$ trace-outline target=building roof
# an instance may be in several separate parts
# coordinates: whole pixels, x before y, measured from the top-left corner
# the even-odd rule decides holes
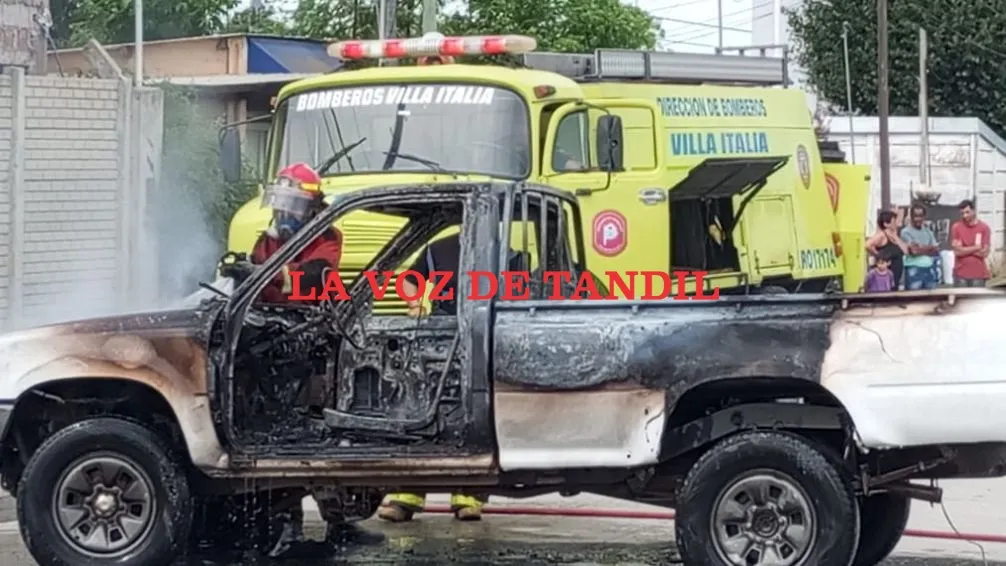
[[[166,83],[179,86],[186,86],[201,89],[212,90],[219,93],[231,93],[252,91],[264,86],[281,85],[302,79],[312,77],[315,73],[269,73],[265,74],[192,76],[184,77],[153,77],[145,80],[146,84]]]
[[[267,34],[229,33],[203,36],[197,36],[167,39],[146,41],[142,42],[144,46],[158,45],[218,39],[217,40],[240,37],[251,38],[278,39],[289,41],[306,42],[323,44],[327,46],[332,40],[323,40],[289,36],[282,36]],[[81,51],[83,47],[48,50],[49,54],[56,54],[69,53]],[[132,42],[125,43],[102,45],[106,49],[114,49],[133,46]]]

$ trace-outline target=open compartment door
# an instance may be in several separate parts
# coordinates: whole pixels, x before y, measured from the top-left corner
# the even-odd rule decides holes
[[[669,190],[671,225],[671,268],[714,271],[740,271],[738,251],[733,242],[732,234],[749,203],[766,184],[769,177],[783,167],[789,160],[788,155],[751,158],[710,158],[691,169],[687,176]],[[733,200],[734,196],[743,196],[735,211]]]

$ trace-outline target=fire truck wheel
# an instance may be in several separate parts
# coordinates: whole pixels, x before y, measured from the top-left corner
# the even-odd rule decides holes
[[[863,534],[860,539],[854,566],[875,566],[886,558],[894,549],[900,540],[907,526],[911,507],[911,500],[906,497],[890,493],[883,493],[868,497],[860,502],[860,515]]]
[[[677,542],[683,562],[691,566],[756,566],[766,564],[785,566],[847,566],[853,559],[860,533],[859,516],[854,491],[829,458],[801,436],[780,432],[744,432],[720,441],[700,457],[685,479],[678,499],[676,525]]]
[[[22,536],[29,551],[40,566],[168,566],[184,550],[192,521],[192,505],[186,475],[179,464],[182,460],[156,433],[138,423],[114,418],[97,418],[73,424],[52,435],[33,454],[24,470],[17,494],[17,514]]]

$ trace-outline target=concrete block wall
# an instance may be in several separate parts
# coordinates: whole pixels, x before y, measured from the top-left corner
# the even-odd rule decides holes
[[[13,168],[14,146],[13,148],[14,100],[12,94],[12,79],[7,76],[0,74],[0,321],[7,320],[9,315],[10,297],[10,279],[8,275],[11,267],[10,256],[11,248],[10,244],[11,212],[10,208],[11,200],[11,186],[14,174]]]
[[[139,155],[149,153],[159,158],[160,142],[139,144],[144,131],[136,107],[152,113],[163,112],[157,97],[154,106],[139,103],[143,93],[122,80],[27,76],[13,69],[0,80],[0,300],[3,327],[7,329],[120,312],[128,308],[143,291],[132,287],[150,285],[150,272],[136,269],[135,260],[148,240],[142,238],[145,192],[151,189],[140,167]]]

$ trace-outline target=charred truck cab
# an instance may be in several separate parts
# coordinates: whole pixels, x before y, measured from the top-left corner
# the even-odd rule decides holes
[[[1006,476],[1006,424],[1002,351],[988,327],[1006,316],[1006,295],[999,290],[978,289],[842,296],[801,294],[724,297],[716,301],[579,301],[574,285],[553,286],[544,273],[569,271],[571,282],[589,277],[579,204],[570,193],[530,183],[442,183],[376,187],[344,193],[231,292],[212,295],[193,308],[63,324],[0,335],[0,479],[17,500],[19,525],[26,545],[40,566],[94,565],[165,566],[196,541],[230,541],[266,549],[282,547],[283,521],[311,494],[330,525],[371,517],[386,492],[404,490],[453,491],[522,497],[554,492],[591,492],[676,508],[676,539],[686,563],[705,566],[775,563],[822,566],[875,565],[891,552],[903,533],[912,499],[940,500],[940,489],[912,483],[915,479]],[[396,218],[400,227],[364,268],[379,273],[394,272],[448,228],[458,233],[461,269],[456,313],[413,317],[371,309],[376,296],[367,278],[357,278],[344,295],[302,304],[263,304],[259,293],[284,264],[332,223],[359,212]],[[499,295],[513,266],[529,274],[510,300]],[[957,370],[961,354],[970,356],[967,382]]]

